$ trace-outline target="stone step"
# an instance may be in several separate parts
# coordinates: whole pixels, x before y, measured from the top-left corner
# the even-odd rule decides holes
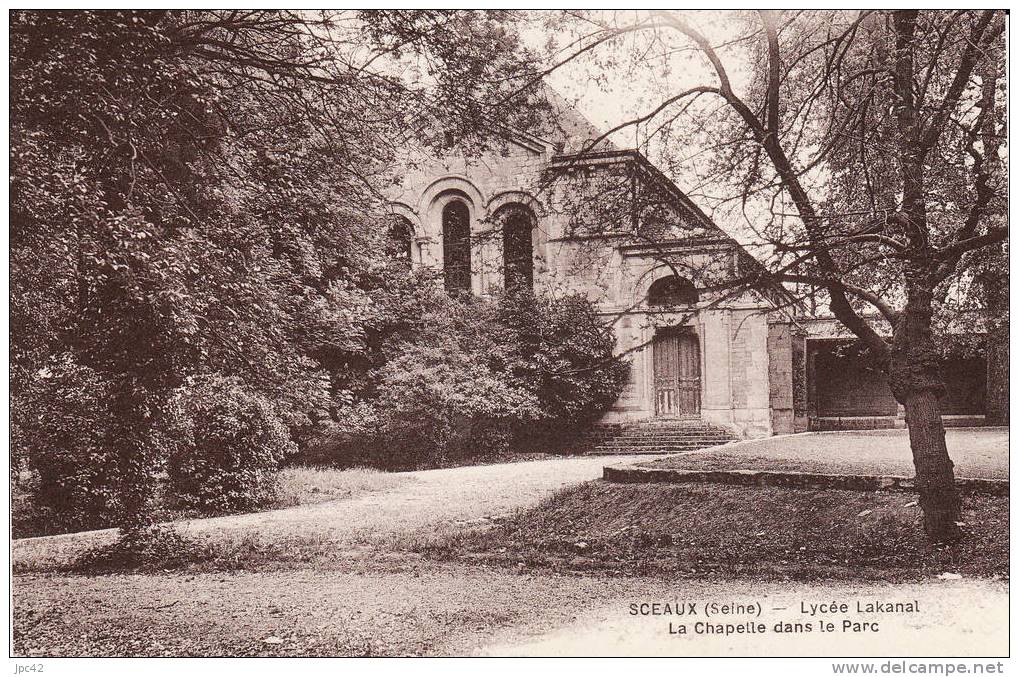
[[[736,437],[727,429],[696,420],[654,420],[643,422],[631,423],[615,426],[609,425],[593,429],[587,437],[591,454],[634,454],[663,455],[695,451],[720,446],[736,441]]]

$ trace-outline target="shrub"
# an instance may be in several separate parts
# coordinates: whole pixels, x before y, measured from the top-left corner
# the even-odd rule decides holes
[[[22,449],[16,456],[26,458],[29,467],[38,480],[32,483],[33,500],[37,507],[45,512],[53,530],[77,530],[107,526],[117,518],[119,504],[117,461],[106,445],[106,434],[113,418],[109,409],[110,387],[97,372],[74,362],[69,356],[65,355],[34,376],[22,395],[12,400],[12,413],[17,433],[13,442]]]
[[[389,344],[387,361],[367,376],[376,385],[370,396],[342,409],[339,418],[306,450],[305,460],[312,462],[327,460],[342,466],[365,464],[391,469],[443,465],[496,456],[514,446],[568,448],[583,428],[598,418],[619,397],[629,366],[614,357],[614,337],[587,299],[577,295],[553,300],[526,293],[507,296],[496,301],[443,296],[431,299],[412,330]]]
[[[528,428],[528,437],[551,438],[561,443],[575,437],[587,426],[595,422],[619,398],[629,372],[629,364],[615,356],[615,339],[612,329],[601,319],[588,299],[576,294],[558,298],[521,293],[504,297],[499,304],[499,322],[505,328],[503,335],[511,345],[509,371],[535,398],[540,415],[536,425]]]
[[[377,462],[384,453],[387,461],[398,466],[456,463],[481,456],[497,454],[506,450],[521,426],[536,419],[538,414],[533,397],[523,388],[507,379],[505,372],[494,370],[489,362],[492,353],[477,346],[468,349],[454,340],[445,345],[410,345],[404,354],[387,365],[381,374],[380,395],[376,403],[380,418],[380,439],[373,445]]]
[[[271,504],[274,496],[275,474],[284,460],[296,451],[287,428],[269,402],[261,396],[249,391],[237,381],[220,377],[211,377],[200,385],[181,394],[184,401],[185,421],[181,431],[184,442],[170,457],[169,474],[171,492],[183,505],[211,513],[218,513],[256,509]]]

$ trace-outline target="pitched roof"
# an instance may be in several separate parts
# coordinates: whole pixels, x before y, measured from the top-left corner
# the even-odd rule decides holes
[[[572,104],[547,83],[543,83],[534,93],[535,102],[541,107],[540,121],[534,133],[552,142],[560,153],[577,153],[585,150],[599,152],[617,150],[616,145],[606,138],[591,146],[592,142],[602,137],[603,133]]]

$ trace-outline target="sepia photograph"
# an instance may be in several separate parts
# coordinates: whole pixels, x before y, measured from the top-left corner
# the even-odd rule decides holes
[[[1009,14],[1007,9],[23,9],[9,9],[9,673],[85,671],[57,658],[584,657],[786,658],[770,674],[1004,674],[1009,654],[1009,271],[1008,222]],[[225,668],[204,662],[88,663],[96,675],[166,664],[211,675]]]

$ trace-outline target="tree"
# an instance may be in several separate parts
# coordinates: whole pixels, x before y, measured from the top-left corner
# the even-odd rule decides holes
[[[33,407],[66,381],[48,378],[55,366],[109,392],[109,422],[101,432],[113,472],[100,473],[116,498],[118,526],[135,531],[149,522],[153,482],[170,452],[165,434],[180,390],[211,374],[236,379],[270,402],[295,435],[310,425],[308,411],[328,409],[337,393],[330,389],[326,355],[337,350],[357,351],[370,320],[368,292],[359,285],[375,269],[385,247],[383,187],[391,180],[391,151],[439,98],[450,103],[449,113],[477,119],[478,99],[496,90],[474,87],[471,80],[518,62],[516,39],[498,14],[462,12],[370,13],[223,10],[219,11],[15,12],[11,24],[11,217],[12,399],[19,456],[46,462],[42,448],[52,436],[31,434],[45,413]],[[403,77],[398,67],[404,54],[415,55],[446,75],[421,85]],[[469,48],[448,49],[450,35],[487,50],[485,60]]]
[[[876,366],[886,373],[895,399],[905,406],[925,529],[930,538],[941,541],[957,540],[960,504],[937,401],[944,390],[932,320],[944,290],[956,282],[969,257],[1006,240],[1007,230],[996,217],[1004,213],[1004,184],[1000,170],[1003,132],[1003,11],[733,12],[719,25],[699,28],[695,17],[676,12],[570,13],[579,32],[549,58],[548,73],[580,59],[592,59],[596,67],[643,68],[659,88],[679,82],[653,103],[648,113],[620,122],[604,135],[640,126],[644,146],[661,153],[672,170],[682,169],[699,186],[711,186],[715,212],[741,216],[745,230],[760,245],[765,268],[739,284],[771,281],[803,285],[819,296],[838,320],[865,343]],[[884,336],[872,313],[892,327],[891,337]],[[691,156],[702,158],[692,169],[682,159]],[[641,61],[625,62],[628,53]]]

